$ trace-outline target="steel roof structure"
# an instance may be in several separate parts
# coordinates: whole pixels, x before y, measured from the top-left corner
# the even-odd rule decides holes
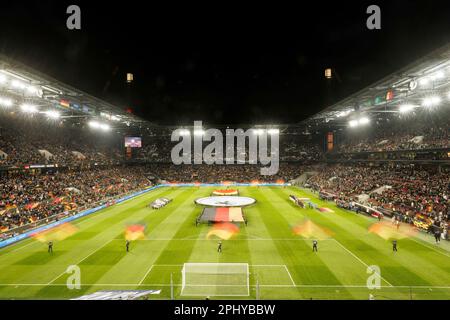
[[[412,108],[423,108],[432,106],[437,101],[433,101],[433,97],[441,101],[449,99],[450,79],[450,44],[447,45],[371,85],[355,93],[300,123],[309,126],[314,125],[318,126],[325,123],[329,126],[339,126],[346,125],[348,121],[362,115],[373,116],[388,113],[396,113],[400,112],[399,108],[403,105],[408,105]]]
[[[134,115],[119,107],[84,92],[41,73],[23,64],[2,55],[0,55],[0,92],[1,98],[9,100],[12,107],[17,107],[24,104],[32,104],[39,108],[40,111],[47,110],[56,110],[61,114],[61,118],[83,118],[107,122],[113,127],[126,127],[139,125],[141,123],[151,124],[149,122]]]

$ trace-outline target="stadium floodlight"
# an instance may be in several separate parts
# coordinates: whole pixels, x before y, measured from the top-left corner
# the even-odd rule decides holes
[[[424,99],[422,105],[425,107],[432,107],[437,105],[441,102],[441,98],[437,96],[432,96]]]
[[[420,79],[419,82],[420,85],[425,85],[429,84],[430,80],[430,78],[428,77],[424,77]]]
[[[350,120],[349,123],[348,123],[350,127],[355,127],[359,125],[359,121],[357,120]]]
[[[254,134],[256,135],[260,135],[264,134],[264,131],[266,130],[262,129],[253,129]]]
[[[269,128],[268,133],[272,135],[273,134],[279,134],[279,129],[270,129]]]
[[[408,113],[412,111],[416,106],[409,104],[404,104],[399,107],[399,112],[402,113]]]
[[[13,101],[11,99],[7,98],[0,97],[0,106],[7,107],[11,107],[13,105]]]
[[[181,129],[180,131],[180,135],[183,136],[188,136],[190,135],[190,131],[186,129]]]
[[[338,118],[342,117],[346,117],[348,115],[353,111],[351,110],[347,110],[345,111],[339,112],[337,115]]]
[[[445,77],[445,73],[442,71],[438,71],[432,75],[431,78],[432,80],[436,80],[443,79]]]
[[[22,104],[20,107],[21,110],[26,113],[34,113],[38,112],[38,108],[36,106],[29,104]]]
[[[61,117],[60,113],[57,111],[53,110],[49,110],[44,112],[47,116],[49,118],[53,119],[57,119]]]
[[[12,81],[11,84],[12,87],[18,89],[26,89],[26,87],[27,87],[25,83],[19,80],[16,80],[16,79]]]
[[[197,136],[203,136],[205,133],[205,131],[201,129],[198,129],[194,130],[194,135]]]
[[[370,122],[369,118],[365,117],[363,117],[359,119],[358,123],[362,125],[368,124]]]
[[[249,296],[249,265],[246,263],[184,263],[182,271],[182,282],[181,295],[188,296]]]
[[[38,90],[35,86],[29,85],[31,86],[26,86],[26,88],[25,88],[27,93],[31,94],[35,95],[33,94],[37,94]]]
[[[100,124],[100,129],[102,129],[104,131],[108,131],[112,128],[107,124]]]
[[[96,129],[100,128],[100,123],[96,121],[91,121],[88,123],[90,127]]]

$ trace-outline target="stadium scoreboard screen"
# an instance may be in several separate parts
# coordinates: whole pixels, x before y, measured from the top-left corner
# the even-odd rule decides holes
[[[125,147],[128,148],[128,147],[133,148],[141,148],[142,146],[142,138],[140,137],[125,137]]]

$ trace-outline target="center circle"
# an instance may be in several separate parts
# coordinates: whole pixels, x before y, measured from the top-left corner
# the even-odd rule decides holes
[[[254,199],[249,197],[233,196],[210,196],[212,197],[207,197],[196,199],[195,203],[200,205],[218,207],[242,207],[250,205],[255,203],[257,201]]]

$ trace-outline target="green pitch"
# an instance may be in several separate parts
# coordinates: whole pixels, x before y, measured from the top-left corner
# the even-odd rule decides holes
[[[375,219],[339,209],[332,203],[320,201],[315,195],[297,188],[267,187],[239,187],[240,195],[255,197],[258,203],[244,209],[248,222],[233,239],[223,242],[223,253],[217,253],[217,239],[207,240],[206,235],[211,227],[206,225],[195,226],[195,219],[203,209],[193,203],[196,198],[210,195],[215,188],[161,188],[74,222],[79,231],[62,241],[54,241],[54,255],[48,254],[46,244],[30,239],[0,250],[0,299],[67,299],[102,290],[162,289],[161,294],[151,297],[157,299],[170,299],[170,277],[173,276],[175,299],[190,298],[181,295],[181,266],[187,262],[218,262],[249,263],[250,285],[249,295],[241,298],[255,299],[257,290],[261,299],[368,299],[371,293],[378,299],[450,299],[450,249],[446,241],[436,247],[431,236],[420,234],[413,238],[399,239],[397,253],[392,252],[391,242],[367,231],[370,225],[376,223]],[[334,233],[331,238],[319,241],[319,252],[313,254],[311,240],[293,234],[292,228],[307,219]],[[124,227],[133,223],[146,223],[146,239],[132,242],[129,253],[125,252]],[[289,194],[309,198],[318,205],[330,208],[334,213],[296,207],[288,199]],[[81,271],[81,289],[69,290],[65,284],[69,275],[65,272],[69,265],[78,265]],[[368,266],[377,265],[381,272],[381,289],[367,289]],[[161,210],[152,210],[147,207],[148,203],[163,196],[175,199]]]

